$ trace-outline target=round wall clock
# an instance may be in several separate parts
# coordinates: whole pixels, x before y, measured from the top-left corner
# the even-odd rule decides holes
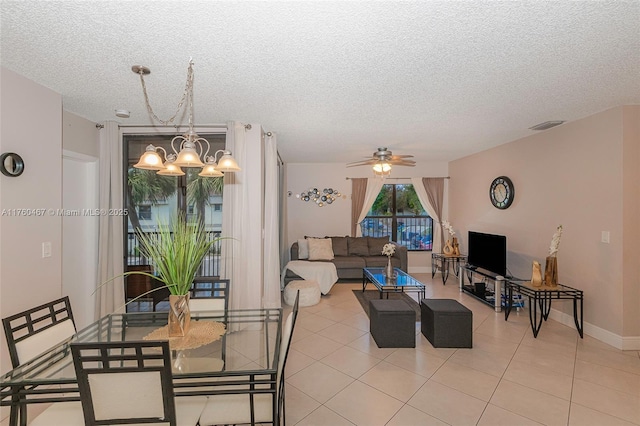
[[[513,202],[515,193],[512,181],[507,176],[500,176],[493,180],[491,184],[489,193],[492,204],[499,209],[507,209]]]

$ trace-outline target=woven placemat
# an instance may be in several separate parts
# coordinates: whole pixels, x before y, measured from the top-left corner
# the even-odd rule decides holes
[[[211,343],[219,339],[226,331],[225,325],[219,322],[205,321],[192,321],[187,335],[183,337],[169,337],[168,330],[168,325],[155,330],[143,338],[143,340],[168,340],[171,349],[176,350],[194,349]]]

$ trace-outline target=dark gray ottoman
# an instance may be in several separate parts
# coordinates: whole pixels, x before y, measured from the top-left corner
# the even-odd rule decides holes
[[[455,300],[449,299],[423,299],[421,302],[421,332],[435,348],[472,348],[472,312],[467,308]]]
[[[408,304],[401,300],[378,299],[369,301],[370,331],[378,347],[383,348],[394,348],[415,347],[415,327],[416,315],[413,309]]]

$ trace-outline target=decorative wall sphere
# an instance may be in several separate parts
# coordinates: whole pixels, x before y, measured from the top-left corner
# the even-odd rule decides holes
[[[340,192],[331,188],[325,188],[321,191],[317,188],[309,188],[309,191],[304,191],[299,194],[296,194],[296,197],[305,202],[312,201],[318,206],[321,207],[327,204],[332,204],[335,200],[341,196]]]

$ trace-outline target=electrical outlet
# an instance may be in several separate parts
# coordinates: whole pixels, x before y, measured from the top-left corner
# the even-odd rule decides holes
[[[52,253],[51,242],[43,242],[42,245],[42,258],[51,257]]]

